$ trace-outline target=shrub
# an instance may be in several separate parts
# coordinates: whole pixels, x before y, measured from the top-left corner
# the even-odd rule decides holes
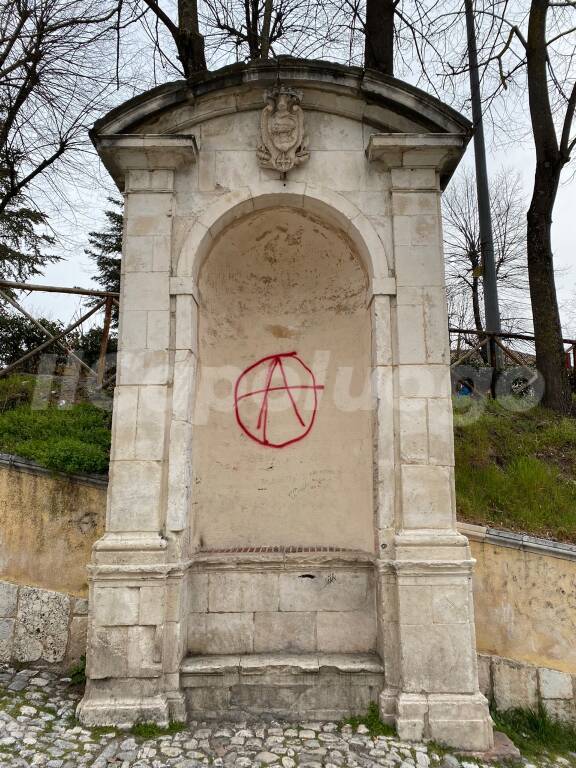
[[[104,474],[108,469],[110,445],[110,415],[92,405],[81,404],[64,409],[51,406],[39,411],[33,411],[26,407],[20,407],[0,414],[0,450],[32,460],[52,470],[70,473],[91,473]]]
[[[29,404],[32,400],[36,380],[34,376],[30,375],[25,375],[17,374],[0,379],[0,413],[10,410],[19,406]]]

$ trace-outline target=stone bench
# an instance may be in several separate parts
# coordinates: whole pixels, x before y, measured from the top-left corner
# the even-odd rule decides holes
[[[188,656],[181,665],[181,684],[185,692],[188,716],[194,720],[222,718],[233,720],[247,720],[258,718],[337,720],[350,715],[364,713],[371,702],[376,702],[384,684],[384,668],[376,654],[265,654],[202,656]]]

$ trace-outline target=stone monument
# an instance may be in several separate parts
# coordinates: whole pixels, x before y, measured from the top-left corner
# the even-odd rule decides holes
[[[86,694],[78,709],[81,721],[93,725],[222,717],[339,718],[378,702],[383,720],[395,724],[402,739],[432,738],[462,749],[485,750],[493,743],[487,703],[478,686],[471,586],[472,561],[467,540],[456,531],[449,357],[439,197],[464,151],[471,125],[460,115],[412,86],[371,72],[327,63],[281,59],[225,68],[195,82],[166,84],[122,105],[97,123],[91,135],[103,162],[126,197],[119,351],[106,533],[94,546],[90,575],[90,614]]]

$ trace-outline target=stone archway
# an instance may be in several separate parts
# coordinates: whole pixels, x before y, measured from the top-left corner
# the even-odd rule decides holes
[[[280,206],[301,209],[323,220],[335,228],[347,234],[352,242],[369,277],[371,290],[375,293],[394,293],[391,259],[374,225],[360,209],[344,196],[332,190],[308,183],[270,180],[243,186],[239,189],[221,194],[190,226],[176,260],[175,274],[182,279],[191,278],[196,281],[199,271],[216,238],[227,226],[251,212]]]
[[[461,748],[481,750],[493,743],[487,702],[479,693],[474,640],[470,550],[456,530],[449,364],[440,219],[440,193],[463,152],[470,127],[460,116],[414,88],[326,63],[282,62],[223,70],[196,84],[170,84],[117,109],[97,125],[93,136],[106,165],[127,196],[119,358],[106,534],[94,545],[91,573],[88,685],[78,716],[93,724],[178,720],[194,712],[219,716],[248,709],[332,717],[364,709],[369,701],[379,700],[381,715],[407,739],[433,738]],[[271,220],[287,216],[282,251],[290,257],[289,237],[306,219],[306,237],[325,235],[334,253],[353,252],[356,267],[337,286],[336,294],[362,274],[367,293],[364,308],[350,296],[343,312],[305,313],[311,322],[294,344],[263,348],[299,328],[292,294],[289,317],[273,317],[274,287],[264,299],[252,291],[269,328],[233,331],[242,344],[224,343],[241,305],[235,289],[250,276],[242,271],[232,280],[223,242]],[[315,421],[302,410],[302,441],[287,390],[316,371],[315,346],[327,346],[334,356],[333,329],[344,337],[356,328],[356,340],[342,345],[371,371],[373,403],[371,422],[342,416],[321,402]],[[262,95],[277,82],[299,100],[307,132],[306,161],[284,173],[261,165]],[[216,365],[228,364],[237,393],[250,394],[259,389],[285,404],[272,437],[263,438],[258,401],[228,402],[227,420],[215,420],[217,441],[198,420],[196,393],[211,354]],[[290,496],[290,474],[301,480],[324,469],[335,470],[320,499],[307,487],[301,509]],[[363,457],[361,503],[357,505],[352,474],[337,451],[348,435],[349,451]],[[266,489],[266,471],[256,450],[272,455],[287,470],[276,497]],[[329,552],[294,545],[298,534],[312,546],[329,525],[331,511],[338,521]],[[223,307],[213,346],[203,315],[203,290],[215,307]],[[198,489],[219,461],[218,446],[226,447],[226,478],[215,476],[208,493]],[[338,472],[344,477],[346,503],[362,523],[353,531],[336,492]],[[234,455],[242,458],[241,492],[233,498]],[[238,552],[249,540],[245,531],[257,532],[264,551]],[[314,440],[331,452],[336,467],[321,467]],[[272,527],[261,524],[273,497],[281,507]],[[297,658],[268,661],[271,648],[294,649]],[[217,496],[225,482],[230,505],[247,509],[238,519]],[[220,278],[202,280],[221,258]],[[267,278],[263,253],[253,272]],[[286,688],[303,693],[296,710]],[[279,552],[278,537],[300,551]],[[332,277],[319,254],[321,278]],[[287,518],[299,522],[295,531],[281,525]],[[304,293],[319,303],[311,281]],[[303,465],[289,462],[309,449]],[[310,392],[325,396],[308,377]],[[276,277],[288,281],[289,272],[279,268]],[[334,289],[328,279],[320,293]]]

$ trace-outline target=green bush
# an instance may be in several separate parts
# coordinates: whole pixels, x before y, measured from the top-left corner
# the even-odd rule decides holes
[[[25,375],[17,374],[0,379],[0,413],[7,411],[22,405],[29,404],[32,400],[36,379],[34,375]]]
[[[52,406],[36,411],[32,410],[28,407],[19,407],[0,414],[0,451],[20,456],[34,461],[52,470],[70,473],[88,473],[105,474],[108,468],[110,447],[110,418],[109,414],[89,404],[81,404],[63,409]]]
[[[71,681],[73,685],[81,686],[85,685],[86,681],[86,657],[82,656],[78,664],[70,670],[69,674]]]

